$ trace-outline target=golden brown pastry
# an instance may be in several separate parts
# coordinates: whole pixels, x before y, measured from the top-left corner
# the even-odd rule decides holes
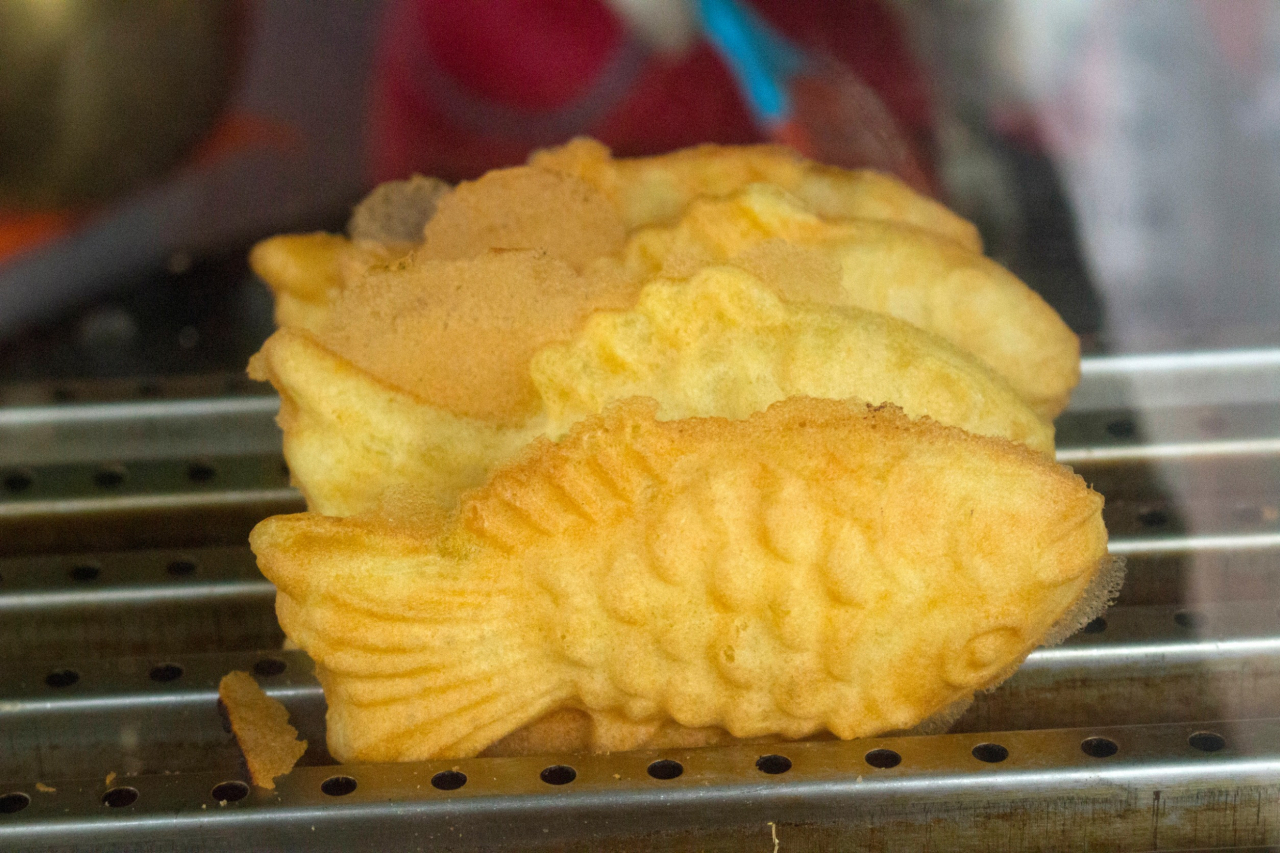
[[[332,306],[346,283],[363,274],[368,268],[386,263],[409,252],[413,244],[349,240],[342,236],[321,232],[279,235],[259,242],[250,252],[249,261],[252,270],[271,287],[275,301],[274,319],[278,326],[320,331],[330,319]]]
[[[1065,618],[1074,629],[1104,602],[1112,582],[1099,496],[1068,470],[1026,447],[853,402],[789,398],[745,419],[656,420],[655,404],[633,401],[580,423],[559,443],[538,440],[521,460],[505,467],[446,519],[401,527],[379,518],[330,519],[313,513],[267,519],[250,539],[264,573],[278,587],[277,611],[286,633],[312,655],[327,693],[329,749],[342,761],[406,760],[471,755],[560,707],[607,716],[612,749],[634,747],[670,720],[688,729],[721,728],[736,737],[802,737],[827,730],[845,739],[909,728],[1001,680]]]
[[[981,243],[972,224],[892,177],[865,170],[852,171],[816,164],[778,146],[705,146],[656,157],[614,160],[606,148],[593,140],[577,139],[561,147],[534,153],[528,166],[496,170],[445,193],[441,182],[419,177],[382,186],[358,207],[349,227],[353,240],[330,234],[285,235],[261,242],[250,255],[253,269],[272,288],[277,300],[277,324],[318,331],[333,309],[333,297],[366,270],[387,264],[415,248],[425,259],[450,260],[473,257],[494,249],[540,250],[582,272],[596,259],[618,253],[626,236],[635,229],[675,219],[695,198],[727,196],[754,182],[767,181],[791,191],[818,215],[841,219],[859,218],[905,224],[981,252]],[[413,233],[409,224],[421,221],[426,224]]]
[[[266,695],[248,672],[233,671],[222,678],[219,685],[219,697],[226,709],[233,732],[243,753],[254,785],[274,790],[276,778],[290,772],[307,747],[307,741],[298,739],[296,729],[288,723],[288,712],[280,702]]]
[[[788,148],[774,145],[722,146],[708,144],[653,157],[614,160],[608,148],[595,140],[578,138],[563,146],[533,153],[529,165],[573,175],[591,183],[616,205],[628,230],[674,221],[696,198],[729,196],[755,182],[770,184],[791,192],[819,216],[837,219],[864,219],[905,224],[956,242],[970,250],[981,253],[981,240],[974,225],[940,204],[917,193],[897,178],[870,170],[848,170],[809,161]]]

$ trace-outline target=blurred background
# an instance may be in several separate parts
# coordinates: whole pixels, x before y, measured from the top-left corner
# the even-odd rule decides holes
[[[353,205],[378,182],[419,172],[459,181],[582,133],[597,136],[621,155],[654,153],[700,142],[787,141],[827,161],[891,170],[978,222],[990,252],[1043,294],[1081,335],[1087,352],[1148,352],[1270,346],[1280,339],[1280,4],[1265,0],[851,0],[393,0],[353,3],[336,0],[0,0],[0,383],[11,402],[46,393],[75,400],[79,380],[224,374],[234,387],[248,357],[271,329],[269,297],[244,264],[253,241],[283,230],[342,229]]]

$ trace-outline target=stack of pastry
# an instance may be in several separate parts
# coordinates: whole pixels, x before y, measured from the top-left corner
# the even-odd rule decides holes
[[[356,211],[347,237],[322,234],[277,236],[255,247],[252,264],[276,293],[278,329],[249,367],[279,389],[286,458],[311,511],[265,520],[251,536],[263,572],[278,586],[277,611],[286,635],[314,658],[327,697],[329,749],[341,760],[390,760],[708,744],[739,738],[856,737],[946,724],[981,690],[1000,682],[1039,643],[1059,641],[1101,610],[1119,582],[1119,564],[1107,557],[1101,498],[1053,458],[1053,421],[1079,377],[1078,341],[1051,308],[1009,272],[984,257],[973,226],[886,175],[827,168],[775,147],[702,147],[657,158],[621,160],[585,139],[453,188],[422,178],[381,188]]]

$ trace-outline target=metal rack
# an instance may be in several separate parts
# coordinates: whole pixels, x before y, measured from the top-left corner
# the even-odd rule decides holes
[[[1038,650],[1006,685],[980,697],[948,735],[789,743],[653,753],[448,761],[382,766],[334,766],[323,746],[323,698],[304,653],[282,650],[271,594],[243,543],[250,526],[263,516],[302,508],[279,454],[273,397],[196,381],[173,392],[211,391],[207,396],[136,399],[113,389],[113,401],[0,407],[0,820],[0,850],[515,849],[525,850],[1186,849],[1280,845],[1280,718],[1280,649],[1280,351],[1265,351],[1088,358],[1073,408],[1058,421],[1060,456],[1105,495],[1113,551],[1129,558],[1129,578],[1115,607],[1061,647]],[[310,746],[298,768],[271,792],[252,788],[216,704],[216,682],[232,669],[248,669],[285,705]]]

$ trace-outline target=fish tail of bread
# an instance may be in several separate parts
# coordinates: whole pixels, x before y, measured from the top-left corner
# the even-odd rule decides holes
[[[544,715],[571,695],[571,681],[547,677],[556,670],[518,606],[521,596],[512,589],[520,579],[495,575],[493,562],[444,553],[447,549],[393,529],[309,514],[273,517],[259,524],[250,538],[263,571],[278,586],[277,614],[284,631],[314,658],[327,695],[329,749],[340,760],[390,761],[474,754],[497,739]]]
[[[330,747],[344,761],[467,756],[556,708],[575,707],[649,726],[670,720],[688,728],[719,727],[736,737],[803,737],[826,729],[845,739],[909,728],[999,681],[1100,586],[1110,589],[1102,499],[1067,469],[1020,445],[849,401],[791,398],[742,420],[707,418],[658,421],[654,402],[635,398],[578,424],[558,444],[542,439],[464,498],[457,515],[433,525],[393,526],[384,520],[296,515],[265,520],[250,537],[262,571],[278,587],[277,610],[284,631],[316,660],[329,704]]]

